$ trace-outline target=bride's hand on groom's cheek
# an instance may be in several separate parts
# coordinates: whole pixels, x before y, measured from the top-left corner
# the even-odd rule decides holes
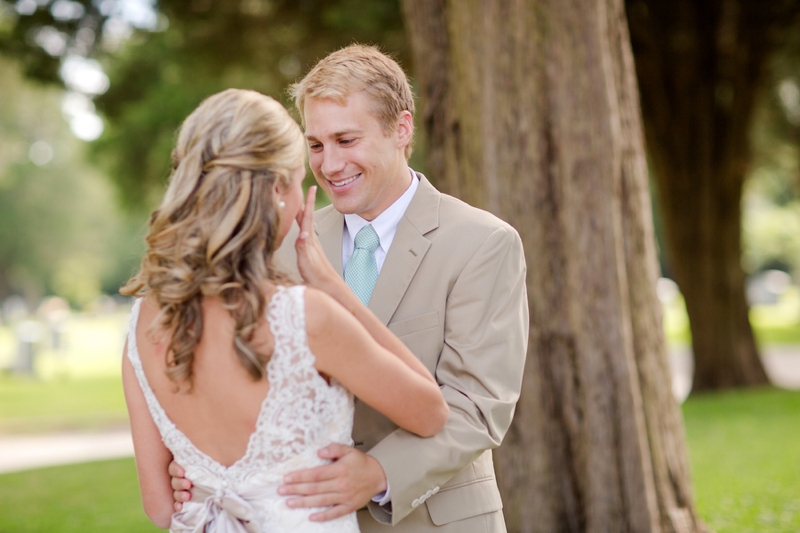
[[[326,256],[314,230],[314,210],[317,187],[313,186],[309,189],[304,208],[298,214],[297,220],[300,232],[295,244],[297,255],[298,269],[304,281],[310,286],[330,293],[338,276]]]

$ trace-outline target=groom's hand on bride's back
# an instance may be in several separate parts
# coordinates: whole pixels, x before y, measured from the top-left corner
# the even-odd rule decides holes
[[[278,488],[279,495],[291,496],[287,501],[287,505],[292,508],[329,507],[325,511],[312,514],[308,517],[314,521],[327,521],[358,510],[363,507],[377,494],[386,491],[386,477],[380,463],[373,457],[351,447],[338,444],[332,444],[320,450],[317,454],[322,458],[334,461],[324,466],[291,472],[284,477],[284,484]]]
[[[173,490],[174,504],[174,508],[176,512],[181,511],[183,503],[191,499],[192,482],[185,478],[185,470],[173,460],[169,465],[168,471],[171,478],[171,485]]]

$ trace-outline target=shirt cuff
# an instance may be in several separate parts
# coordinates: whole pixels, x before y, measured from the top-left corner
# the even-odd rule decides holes
[[[383,492],[376,495],[372,498],[372,501],[375,502],[382,507],[384,507],[391,503],[391,497],[390,488],[387,481],[387,489]],[[387,511],[391,513],[391,507]]]

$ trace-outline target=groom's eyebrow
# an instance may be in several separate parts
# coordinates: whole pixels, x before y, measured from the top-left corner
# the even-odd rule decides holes
[[[362,130],[356,129],[349,130],[345,130],[332,133],[332,137],[337,139],[343,137],[355,134],[360,134]],[[307,140],[319,140],[316,136],[306,133],[305,136]]]

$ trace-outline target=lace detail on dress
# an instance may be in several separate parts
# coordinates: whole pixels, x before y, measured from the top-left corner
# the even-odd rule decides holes
[[[137,300],[132,309],[128,348],[128,354],[151,414],[167,447],[195,485],[219,497],[222,491],[230,491],[243,496],[250,494],[262,525],[270,524],[270,531],[349,532],[358,531],[354,514],[329,522],[311,523],[306,516],[315,510],[290,510],[275,492],[285,473],[326,463],[315,455],[318,449],[335,442],[352,445],[353,396],[334,380],[329,386],[314,367],[315,357],[308,347],[305,324],[304,286],[298,285],[290,288],[278,287],[267,307],[267,317],[274,340],[274,352],[266,366],[269,390],[261,405],[254,432],[250,436],[244,456],[229,467],[224,466],[198,449],[171,421],[155,396],[145,376],[138,351],[135,334],[141,300]],[[184,505],[184,511],[173,518],[173,530],[177,531],[175,517],[198,514],[198,509],[191,506],[194,501]]]

